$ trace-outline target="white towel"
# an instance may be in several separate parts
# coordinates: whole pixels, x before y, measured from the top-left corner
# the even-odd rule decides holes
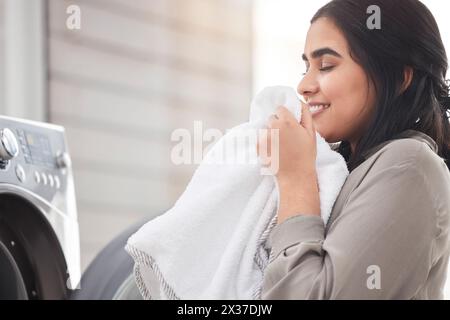
[[[249,136],[249,132],[264,128],[270,115],[274,113],[277,106],[284,105],[300,120],[301,114],[301,103],[295,91],[288,87],[268,87],[256,96],[251,105],[249,122],[233,128],[214,145],[198,167],[182,195],[171,209],[147,223],[129,238],[126,249],[135,261],[134,270],[137,286],[145,299],[260,299],[261,290],[265,268],[269,262],[270,252],[266,241],[270,232],[275,225],[279,194],[276,179],[273,175],[262,175],[260,162],[256,152],[256,140],[246,144],[238,144],[236,153],[222,152],[239,137]],[[317,156],[316,165],[320,195],[320,203],[321,215],[326,225],[334,203],[348,175],[348,171],[344,158],[338,153],[331,150],[329,145],[317,132]],[[247,156],[245,164],[236,164],[236,154]],[[217,160],[222,158],[226,159],[221,163]]]

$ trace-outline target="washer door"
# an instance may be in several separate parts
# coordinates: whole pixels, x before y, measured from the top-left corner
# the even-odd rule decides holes
[[[7,248],[4,244],[0,242],[0,300],[22,300],[27,299],[27,294],[24,282],[22,276],[18,267],[13,257]]]
[[[0,299],[66,299],[68,295],[68,289],[65,282],[68,277],[65,259],[57,238],[51,226],[41,210],[27,200],[15,194],[0,193]]]

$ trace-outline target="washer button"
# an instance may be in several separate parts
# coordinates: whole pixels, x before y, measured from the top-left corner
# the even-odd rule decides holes
[[[41,180],[41,176],[40,176],[39,172],[35,171],[34,174],[35,181],[38,185],[39,184]]]
[[[53,187],[54,185],[54,180],[52,175],[50,174],[48,174],[48,179],[50,187]]]
[[[58,176],[56,174],[54,177],[55,185],[56,189],[59,189],[60,187],[60,180]]]
[[[25,172],[22,166],[21,165],[17,165],[15,169],[16,173],[16,175],[19,181],[23,183],[26,181],[26,177]]]
[[[41,176],[43,185],[47,185],[47,175],[46,177],[45,173],[41,173]]]

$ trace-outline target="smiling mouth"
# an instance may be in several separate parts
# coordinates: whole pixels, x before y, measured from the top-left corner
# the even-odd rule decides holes
[[[326,104],[328,105],[324,105],[310,106],[309,109],[310,111],[313,116],[322,112],[330,107],[330,104]]]

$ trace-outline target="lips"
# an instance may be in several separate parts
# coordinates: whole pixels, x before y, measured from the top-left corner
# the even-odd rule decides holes
[[[330,107],[330,104],[314,103],[310,103],[309,105],[309,109],[311,113],[313,116],[322,112]]]

